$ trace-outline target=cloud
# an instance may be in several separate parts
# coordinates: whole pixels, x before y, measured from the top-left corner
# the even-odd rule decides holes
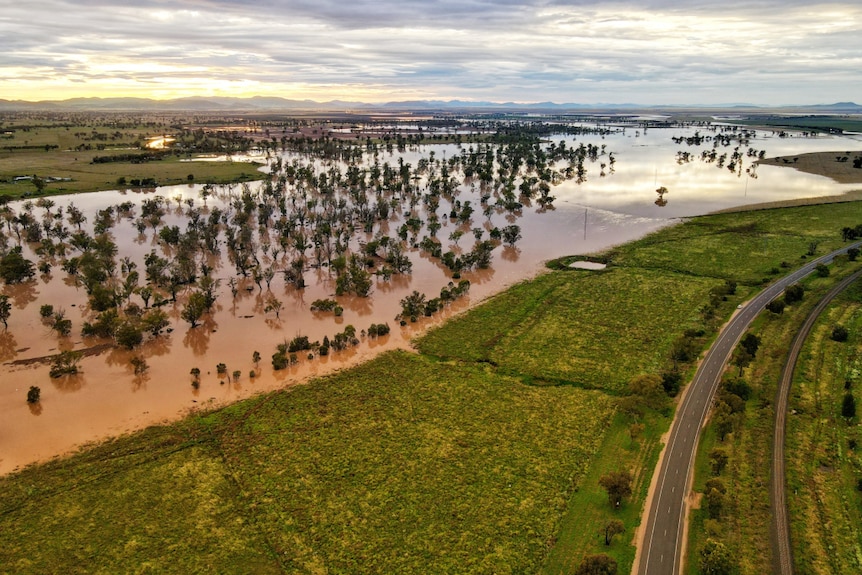
[[[5,98],[26,97],[52,87],[59,91],[74,83],[79,96],[90,82],[101,92],[114,76],[128,95],[149,96],[156,85],[161,95],[192,95],[210,87],[210,93],[242,89],[294,97],[330,94],[332,99],[351,99],[356,93],[377,101],[410,97],[540,101],[608,101],[654,103],[717,103],[744,100],[766,104],[823,102],[849,99],[862,92],[862,80],[856,72],[862,62],[862,8],[851,2],[810,3],[797,0],[723,3],[650,0],[635,2],[574,1],[424,0],[378,1],[304,0],[279,1],[151,0],[136,4],[107,0],[42,0],[38,5],[17,3],[0,13],[0,94]]]

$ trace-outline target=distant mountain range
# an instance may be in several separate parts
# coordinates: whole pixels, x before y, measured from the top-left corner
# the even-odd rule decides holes
[[[334,100],[326,102],[257,96],[249,98],[219,97],[192,97],[167,100],[158,100],[142,98],[78,98],[63,100],[48,100],[36,102],[0,99],[0,111],[152,111],[172,112],[177,111],[204,112],[325,111],[349,111],[364,112],[401,110],[476,111],[605,111],[612,112],[644,110],[670,111],[677,110],[730,110],[763,113],[862,114],[862,106],[849,102],[820,105],[765,107],[747,104],[673,106],[626,104],[587,104],[546,102],[528,103],[451,100],[426,100],[396,101],[377,104]]]

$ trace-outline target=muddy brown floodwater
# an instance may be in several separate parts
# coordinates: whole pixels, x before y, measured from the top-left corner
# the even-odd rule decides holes
[[[703,167],[682,168],[673,163],[673,146],[665,146],[666,159],[679,181],[668,186],[671,205],[691,205],[684,214],[680,209],[660,211],[655,205],[656,156],[643,160],[642,139],[629,150],[624,136],[600,140],[618,154],[618,174],[592,178],[580,187],[568,182],[553,189],[556,209],[543,210],[527,205],[519,216],[497,211],[487,219],[478,208],[471,223],[460,227],[443,216],[438,237],[447,249],[468,251],[473,244],[472,227],[500,227],[517,222],[524,238],[514,247],[496,247],[491,268],[462,274],[471,282],[470,293],[433,316],[401,328],[395,318],[400,311],[400,300],[416,289],[434,298],[452,278],[448,269],[416,248],[406,251],[413,265],[411,274],[376,280],[368,298],[337,296],[344,316],[310,311],[310,303],[317,299],[334,297],[335,281],[326,268],[305,269],[306,289],[296,290],[277,273],[269,289],[245,279],[234,299],[226,281],[235,274],[232,264],[221,263],[212,274],[222,280],[214,310],[195,329],[180,318],[181,304],[163,306],[171,321],[171,332],[149,340],[133,352],[115,348],[107,340],[81,337],[82,322],[89,319],[86,292],[55,264],[49,276],[38,274],[33,282],[3,287],[13,306],[7,331],[0,331],[0,474],[66,453],[82,445],[181,417],[190,411],[222,405],[259,393],[286,387],[369,360],[384,350],[409,347],[414,336],[513,284],[540,273],[546,260],[564,255],[592,253],[637,238],[675,221],[677,217],[776,197],[771,187],[760,197],[748,190],[744,199],[739,197],[740,181]],[[373,323],[389,323],[392,333],[377,339],[362,337],[358,346],[300,362],[280,372],[272,369],[271,358],[278,344],[302,334],[319,341],[353,325],[358,333]],[[185,226],[180,206],[190,199],[201,209],[200,186],[174,186],[148,193],[116,192],[52,198],[58,208],[72,202],[86,214],[91,227],[97,210],[126,201],[134,202],[139,214],[142,200],[158,194],[170,200],[164,224]],[[140,235],[130,220],[120,220],[110,232],[119,247],[118,260],[126,255],[136,262],[143,278],[143,257],[152,250],[169,259],[173,253],[161,244],[151,228]],[[47,362],[38,360],[66,349],[90,350],[80,363],[81,374],[51,379]],[[38,309],[44,303],[64,311],[73,324],[71,337],[60,337],[43,322]],[[682,190],[683,183],[698,169],[711,192],[699,208]],[[144,375],[135,375],[129,359],[142,355],[150,368]],[[272,294],[284,304],[278,316],[265,310],[265,300]],[[723,203],[716,198],[716,181],[724,177],[731,192]],[[239,381],[227,381],[215,371],[218,363],[225,363],[229,374],[240,370]],[[41,402],[31,406],[25,401],[30,385],[41,388]],[[189,371],[196,366],[202,371],[199,389],[194,389]],[[381,227],[394,236],[400,221],[395,216]],[[830,182],[817,192],[820,196],[845,190]],[[457,246],[446,240],[455,229],[465,232]],[[25,254],[35,262],[34,247],[24,245]],[[264,266],[285,266],[264,256]],[[262,358],[257,367],[251,359],[256,350]],[[469,199],[469,186],[465,184],[460,199]],[[624,166],[641,166],[640,176]],[[44,210],[37,207],[32,211],[38,219]],[[756,185],[764,187],[765,170]],[[800,195],[796,190],[785,193],[788,198]],[[219,201],[213,197],[204,213]]]

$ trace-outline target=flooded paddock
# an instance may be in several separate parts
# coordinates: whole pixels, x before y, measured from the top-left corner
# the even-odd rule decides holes
[[[227,186],[191,185],[51,197],[51,206],[15,202],[9,205],[15,216],[2,220],[8,250],[20,245],[23,256],[35,264],[48,263],[50,271],[37,270],[32,280],[2,287],[12,306],[7,329],[0,333],[0,474],[66,452],[83,444],[176,418],[192,410],[224,404],[265,391],[281,388],[361,362],[387,349],[407,348],[414,335],[515,283],[540,273],[546,260],[564,255],[593,253],[639,237],[684,217],[745,204],[841,193],[858,186],[836,184],[825,178],[771,166],[754,167],[749,157],[732,171],[711,161],[678,161],[680,149],[699,154],[713,144],[681,145],[670,139],[695,134],[695,127],[637,129],[629,126],[603,135],[557,135],[543,144],[565,142],[568,149],[587,143],[601,151],[586,160],[584,177],[550,177],[550,203],[510,191],[496,172],[490,182],[465,174],[465,162],[452,160],[479,152],[479,144],[446,144],[364,154],[351,162],[290,153],[270,157],[269,182]],[[146,313],[160,295],[169,326],[131,350],[116,346],[112,338],[82,335],[82,327],[96,316],[81,277],[63,270],[64,261],[88,251],[71,245],[87,241],[70,220],[69,204],[81,213],[80,231],[94,239],[96,222],[106,223],[105,209],[114,207],[106,235],[116,247],[115,268],[103,283],[118,293],[130,267],[140,275],[134,287],[118,298],[121,319],[133,304]],[[145,303],[139,289],[150,285],[148,257],[166,261],[169,268],[182,259],[182,238],[191,231],[190,221],[207,222],[217,213],[217,250],[196,250],[191,258],[198,281],[206,268],[215,281],[213,305],[193,328],[183,315],[190,296],[200,289],[198,282],[173,285],[177,301],[171,301],[168,287],[154,284],[152,300]],[[734,143],[723,148],[755,147],[771,156],[858,147],[858,141],[835,137],[783,138],[758,131],[746,144]],[[277,345],[302,335],[320,343],[349,327],[355,327],[357,343],[321,356],[318,350],[299,352],[296,363],[275,371],[271,359]],[[431,315],[398,325],[404,299],[415,291],[436,299],[442,288],[468,279],[470,291]],[[337,255],[360,254],[371,283],[367,297],[340,291]],[[53,244],[65,244],[65,255],[48,255],[40,242],[27,242],[25,213],[45,228],[66,227]],[[84,351],[78,375],[50,378],[50,357],[64,350]],[[70,335],[61,335],[39,312],[47,304],[72,322]],[[483,241],[491,251],[489,267],[451,263],[469,258]],[[386,273],[387,260],[397,251],[409,261],[409,273]],[[342,314],[311,310],[313,301],[335,299]],[[543,179],[524,165],[512,186],[535,177],[534,191]],[[372,323],[390,326],[389,335],[371,338],[366,332]],[[572,166],[571,160],[555,160],[546,167],[559,175]],[[509,225],[519,228],[513,242],[493,237]],[[31,405],[24,400],[31,385],[41,388],[41,401]],[[427,240],[451,255],[447,263],[429,252]],[[497,145],[487,145],[495,171],[508,159],[496,157]],[[304,289],[288,271],[299,260]],[[144,219],[142,213],[159,203],[158,218]],[[133,359],[144,359],[148,369],[135,373]],[[193,387],[192,367],[201,370],[199,385]],[[243,275],[237,257],[250,258]],[[359,184],[349,181],[358,171],[365,174]],[[179,244],[170,238],[174,225],[180,235]],[[368,254],[371,242],[382,243],[378,251]],[[372,183],[375,166],[383,173]],[[251,228],[243,241],[241,227]]]

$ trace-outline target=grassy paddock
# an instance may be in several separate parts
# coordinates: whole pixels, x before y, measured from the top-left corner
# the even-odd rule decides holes
[[[850,390],[858,400],[862,400],[862,368],[858,355],[859,344],[862,340],[862,289],[857,283],[833,303],[815,327],[801,359],[791,400],[791,407],[796,414],[788,420],[787,461],[791,535],[797,567],[800,572],[820,574],[833,573],[850,573],[862,571],[862,495],[857,488],[857,483],[862,476],[862,446],[852,447],[851,440],[862,443],[858,417],[847,420],[841,414],[846,381],[850,381]],[[847,342],[835,342],[830,336],[836,323],[845,326],[851,334]]]
[[[118,179],[124,176],[125,180],[153,178],[161,185],[210,182],[223,183],[259,179],[263,176],[257,170],[258,165],[246,162],[194,161],[181,161],[176,156],[161,160],[138,164],[128,162],[90,163],[91,156],[106,155],[106,152],[83,152],[63,151],[41,152],[17,152],[11,155],[4,155],[0,150],[0,194],[17,198],[25,195],[37,195],[37,187],[30,181],[13,181],[15,177],[37,175],[41,177],[71,178],[71,181],[48,181],[41,195],[91,192],[118,188]],[[193,176],[192,180],[187,179],[189,175]]]
[[[123,176],[126,180],[154,178],[160,186],[189,182],[188,175],[194,175],[193,182],[229,183],[261,178],[256,165],[243,162],[184,161],[175,156],[168,156],[161,160],[142,163],[120,162],[92,163],[93,157],[123,154],[143,154],[148,151],[140,148],[148,138],[174,132],[172,127],[152,123],[147,125],[130,123],[117,127],[100,122],[84,125],[67,125],[62,123],[46,121],[26,127],[23,120],[16,123],[3,125],[0,132],[12,131],[0,137],[0,195],[15,197],[100,191],[118,188],[117,180]],[[64,178],[72,181],[48,181],[40,195],[32,180],[15,181],[16,177],[34,175],[43,178]]]
[[[627,382],[637,374],[658,372],[664,366],[672,341],[687,329],[700,326],[699,307],[707,297],[710,288],[720,283],[711,278],[697,278],[659,271],[635,269],[611,269],[598,275],[587,272],[547,274],[504,293],[469,314],[450,322],[421,339],[418,346],[423,353],[465,361],[487,361],[511,373],[518,373],[539,384],[560,383],[605,390],[613,394],[625,394]],[[477,332],[482,334],[480,338],[468,336]]]
[[[620,573],[629,573],[635,557],[635,548],[631,543],[641,522],[641,511],[661,448],[661,436],[669,427],[669,419],[651,411],[643,421],[645,428],[643,434],[634,438],[629,433],[630,420],[621,414],[616,416],[591,467],[570,501],[567,512],[562,519],[559,535],[541,571],[545,575],[564,575],[574,572],[583,556],[593,554],[606,553],[617,561]],[[601,475],[623,468],[633,470],[634,480],[632,501],[624,503],[619,510],[613,509],[604,490],[598,485]],[[622,520],[626,530],[612,540],[610,545],[605,545],[603,527],[614,519]]]
[[[236,572],[243,561],[289,572],[463,573],[535,571],[551,546],[570,496],[587,471],[613,412],[612,400],[602,394],[569,387],[537,388],[472,367],[445,366],[415,355],[395,351],[354,370],[186,421],[173,434],[170,426],[116,442],[129,457],[116,457],[100,471],[98,457],[86,455],[0,481],[3,516],[0,532],[0,565],[16,565],[16,572],[56,572],[63,563],[103,566],[106,573],[145,563],[146,556],[165,558],[153,568],[161,572],[198,572],[211,566],[217,572]],[[216,556],[195,551],[211,546]],[[156,541],[164,548],[163,555],[152,549]],[[84,467],[84,477],[71,472]]]

